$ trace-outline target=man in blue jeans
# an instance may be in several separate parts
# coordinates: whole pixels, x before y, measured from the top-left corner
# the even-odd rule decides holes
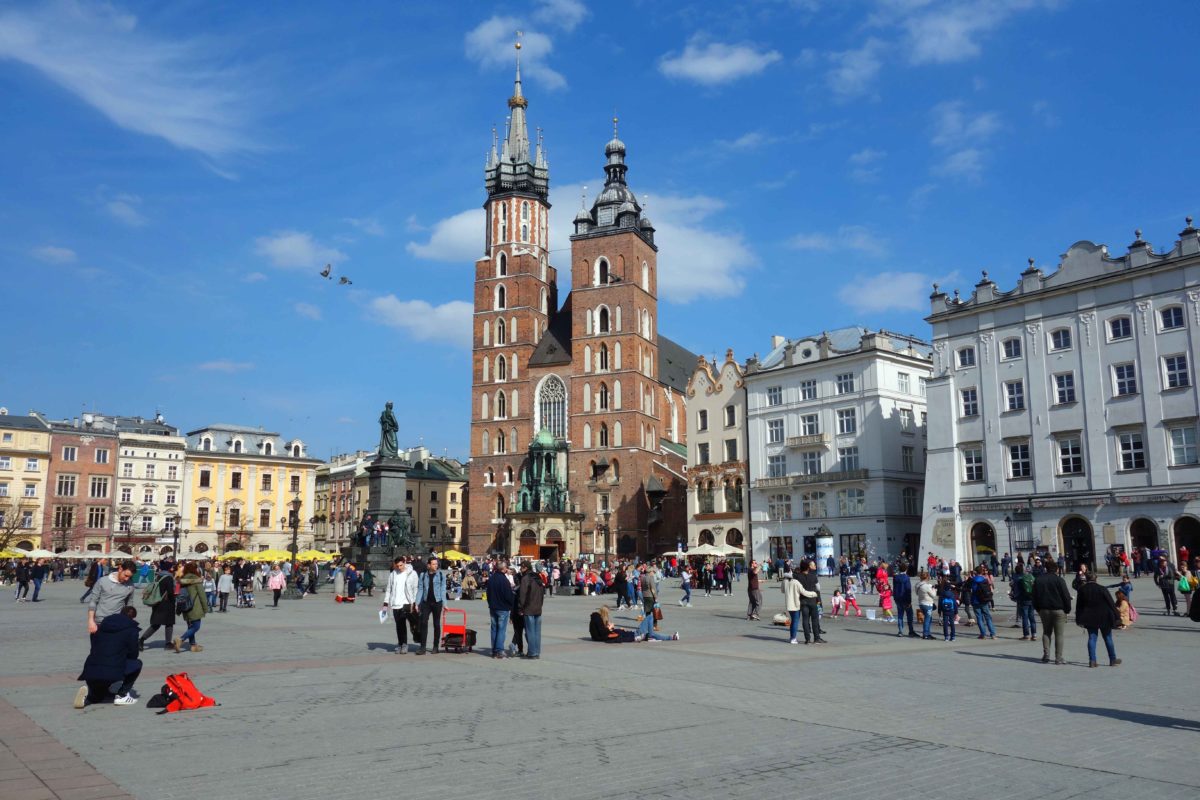
[[[991,604],[993,597],[991,585],[988,579],[986,566],[980,565],[976,567],[970,590],[970,596],[971,604],[975,612],[980,632],[978,638],[982,639],[986,638],[995,639],[995,631],[991,614]]]
[[[521,566],[521,575],[518,586],[516,600],[516,609],[523,616],[525,624],[526,657],[530,659],[540,659],[541,641],[541,619],[543,608],[544,587],[542,579],[543,566],[539,561],[534,568],[536,572],[532,571],[530,561],[524,561]]]
[[[509,617],[513,610],[515,599],[515,593],[507,575],[508,565],[501,561],[489,577],[486,587],[490,617],[490,625],[492,657],[498,659],[506,658],[505,645]]]

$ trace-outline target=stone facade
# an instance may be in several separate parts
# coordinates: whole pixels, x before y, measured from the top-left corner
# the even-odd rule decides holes
[[[749,488],[746,448],[746,406],[742,369],[728,350],[723,364],[700,359],[687,387],[688,505],[687,545],[689,549],[703,544],[724,545],[745,549],[747,545],[748,521],[747,493]]]
[[[51,422],[51,454],[48,479],[49,495],[42,526],[42,547],[57,552],[68,550],[108,550],[112,532],[114,501],[117,494],[116,466],[119,443],[116,433],[90,430],[82,420]]]
[[[922,532],[923,548],[971,564],[994,553],[1038,551],[1067,558],[1070,568],[1082,563],[1103,567],[1105,552],[1121,548],[1162,549],[1177,558],[1180,546],[1200,552],[1200,463],[1197,459],[1197,419],[1200,413],[1194,369],[1200,318],[1200,233],[1189,221],[1172,248],[1159,254],[1138,234],[1124,256],[1110,257],[1107,247],[1084,241],[1071,245],[1055,271],[1047,275],[1031,261],[1014,288],[1002,292],[985,272],[969,298],[950,297],[936,288],[931,298],[935,376],[929,384],[929,457]]]

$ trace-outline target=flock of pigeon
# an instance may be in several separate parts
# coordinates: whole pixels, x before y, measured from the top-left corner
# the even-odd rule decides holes
[[[326,264],[324,269],[319,274],[324,278],[328,280],[332,280],[332,268],[331,264]],[[338,285],[352,285],[353,281],[346,276],[343,275],[339,277]]]

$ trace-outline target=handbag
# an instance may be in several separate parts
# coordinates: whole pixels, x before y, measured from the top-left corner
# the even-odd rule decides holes
[[[653,619],[657,622],[663,620],[663,613],[661,608],[656,604],[652,611]]]
[[[1178,590],[1182,593],[1187,594],[1193,590],[1190,582],[1186,576],[1180,576],[1177,585]]]

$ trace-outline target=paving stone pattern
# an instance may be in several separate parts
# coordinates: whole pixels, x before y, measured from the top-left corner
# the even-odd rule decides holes
[[[65,797],[191,798],[393,796],[400,786],[467,797],[501,789],[506,797],[647,798],[765,797],[814,790],[829,798],[941,793],[982,784],[989,798],[1193,798],[1200,778],[1200,715],[1187,691],[1195,682],[1200,625],[1156,613],[1157,590],[1143,578],[1134,593],[1143,617],[1134,629],[1116,634],[1121,668],[1087,669],[1085,634],[1068,628],[1068,666],[1042,665],[1040,643],[1020,642],[1003,601],[997,610],[998,640],[980,641],[969,627],[952,643],[897,637],[893,623],[827,619],[828,646],[787,645],[785,629],[768,624],[782,597],[768,586],[764,622],[745,621],[744,583],[729,597],[695,595],[693,609],[679,608],[673,581],[664,592],[664,631],[680,630],[680,642],[604,645],[587,641],[587,620],[598,598],[562,597],[547,599],[542,660],[497,662],[482,655],[395,656],[393,623],[377,623],[377,599],[336,606],[330,596],[208,616],[200,633],[203,653],[174,655],[161,649],[162,633],[146,654],[137,707],[70,708],[88,642],[77,582],[47,586],[38,605],[0,601],[0,799]],[[168,672],[185,670],[222,705],[214,709],[158,716],[143,705]],[[471,625],[487,641],[485,604],[466,602]],[[635,625],[631,611],[614,612],[618,624]]]

